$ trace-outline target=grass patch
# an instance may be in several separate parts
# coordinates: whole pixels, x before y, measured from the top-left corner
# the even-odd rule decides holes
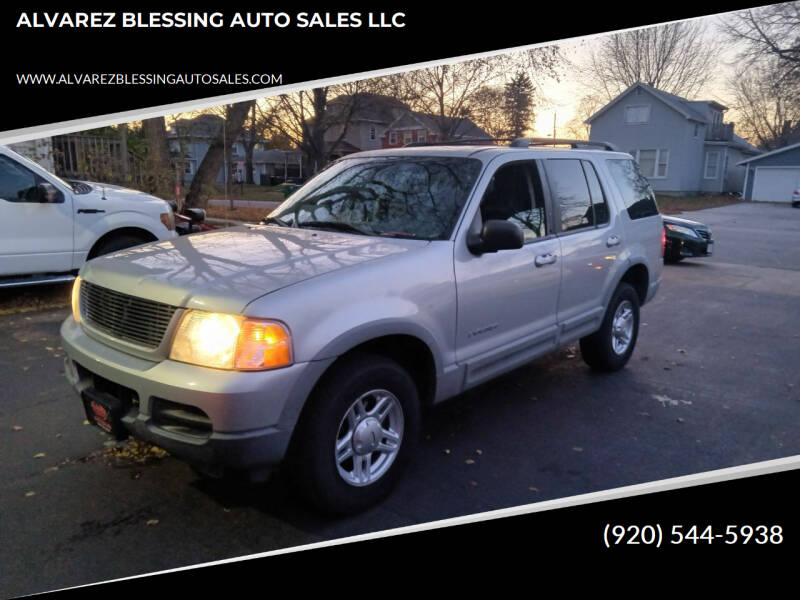
[[[228,207],[216,206],[208,206],[206,210],[208,218],[215,218],[249,222],[257,222],[264,218],[273,210],[272,205],[263,208],[253,207],[238,207],[232,210]]]
[[[241,186],[235,183],[230,186],[230,198],[258,201],[283,202],[285,198],[279,186],[270,187],[251,184],[245,184]],[[209,197],[216,198],[225,198],[225,190],[224,186],[215,185]]]
[[[693,211],[741,203],[741,198],[733,196],[723,195],[684,196],[682,197],[668,196],[656,194],[657,201],[659,209],[662,214],[676,214],[687,211]]]

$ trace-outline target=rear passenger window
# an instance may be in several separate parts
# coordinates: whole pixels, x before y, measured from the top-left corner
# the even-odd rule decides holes
[[[533,161],[522,161],[504,165],[496,171],[489,184],[480,205],[481,217],[484,223],[488,220],[508,220],[522,228],[525,242],[547,236],[543,195],[538,172]]]
[[[635,162],[630,159],[607,159],[609,170],[620,191],[624,203],[627,209],[628,214],[631,219],[637,219],[659,214],[655,196],[647,180],[641,174]]]
[[[585,175],[588,183],[593,209],[595,225],[603,225],[609,222],[609,214],[607,202],[605,197],[596,172],[591,162],[583,160],[582,163]]]
[[[548,180],[553,201],[559,208],[561,220],[561,231],[565,232],[593,225],[594,219],[590,194],[580,159],[550,159],[545,161]]]

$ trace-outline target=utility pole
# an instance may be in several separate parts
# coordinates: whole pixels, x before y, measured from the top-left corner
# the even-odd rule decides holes
[[[553,140],[557,139],[556,120],[557,113],[558,112],[554,111],[553,124]],[[555,147],[555,142],[553,146]]]

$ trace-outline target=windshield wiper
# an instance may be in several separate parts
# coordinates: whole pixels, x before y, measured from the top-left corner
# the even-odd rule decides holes
[[[416,234],[408,232],[400,231],[386,231],[382,232],[378,232],[377,235],[384,237],[400,238],[411,239],[416,238]]]
[[[285,227],[289,227],[290,225],[284,221],[279,218],[275,217],[265,217],[261,222],[261,224],[276,224]]]
[[[303,221],[295,224],[298,227],[308,227],[324,229],[329,229],[365,235],[372,235],[371,232],[367,232],[347,223],[335,221],[320,221],[313,220],[309,221]]]

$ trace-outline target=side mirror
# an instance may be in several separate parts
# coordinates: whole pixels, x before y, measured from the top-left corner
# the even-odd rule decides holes
[[[58,203],[63,202],[63,195],[52,183],[44,182],[35,186],[37,199],[41,203]]]
[[[182,214],[190,219],[192,223],[201,223],[205,221],[206,217],[206,212],[204,209],[196,208],[187,208],[183,210]]]
[[[468,249],[475,254],[492,253],[500,250],[515,249],[521,248],[524,244],[524,235],[522,229],[513,223],[503,220],[487,220],[484,224],[481,234],[471,236],[468,240]]]

